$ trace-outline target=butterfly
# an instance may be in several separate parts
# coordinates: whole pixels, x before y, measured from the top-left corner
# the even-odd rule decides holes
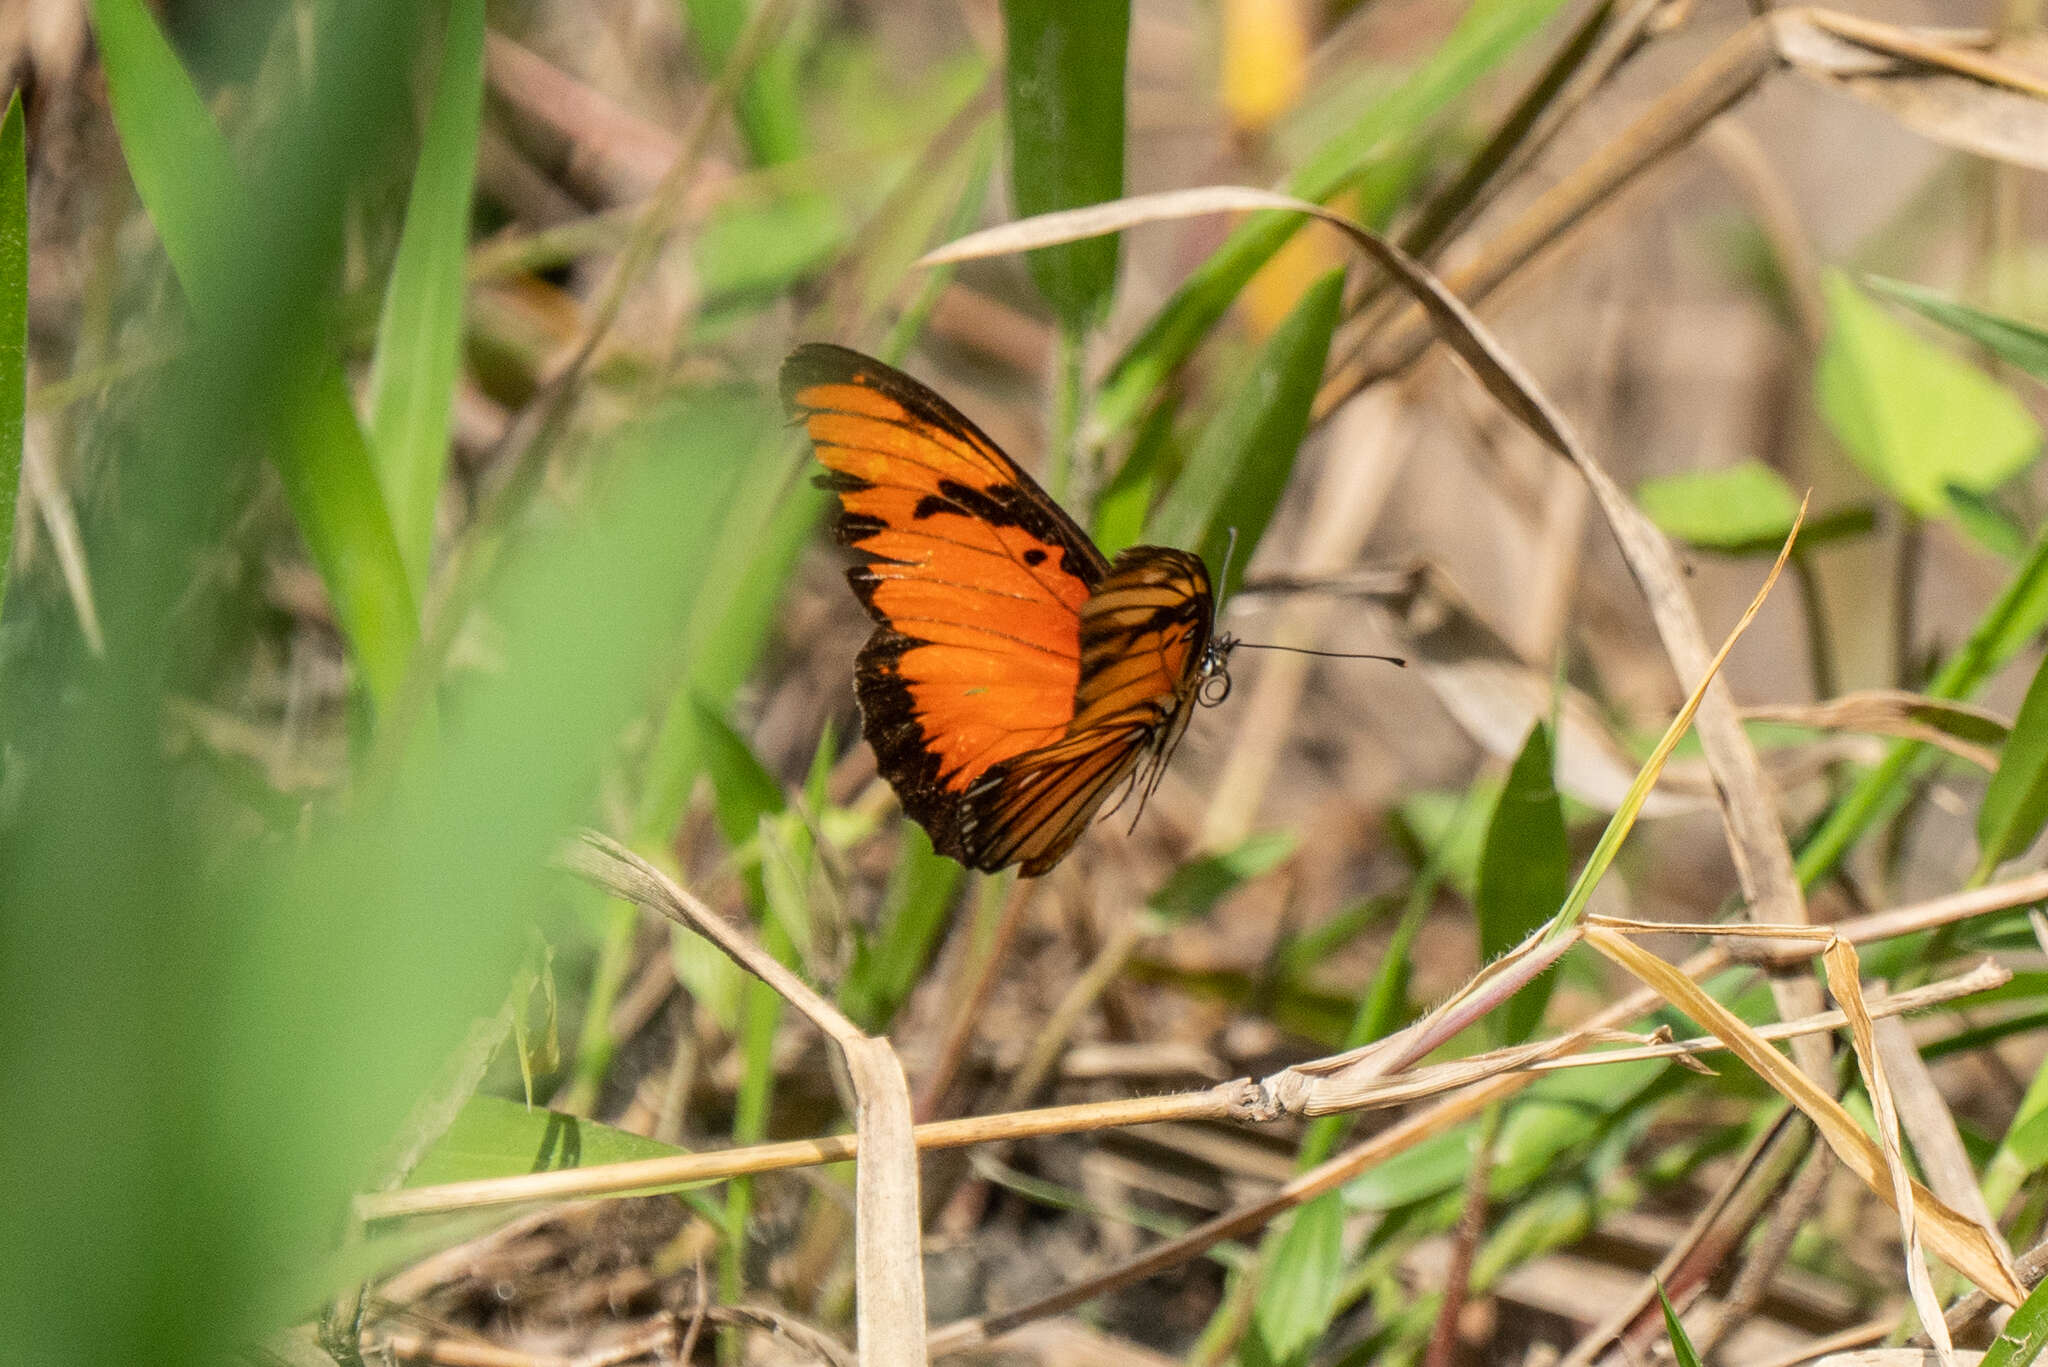
[[[780,373],[785,404],[806,429],[825,472],[817,481],[837,495],[836,539],[864,558],[847,573],[854,592],[878,625],[856,659],[855,680],[865,736],[906,812],[927,830],[936,849],[970,867],[1040,876],[1062,860],[1118,785],[1142,804],[1154,790],[1198,703],[1218,704],[1229,691],[1228,658],[1239,642],[1217,631],[1210,575],[1199,556],[1174,548],[1135,545],[1109,560],[1064,510],[968,418],[926,386],[881,361],[838,346],[808,343],[790,354]]]

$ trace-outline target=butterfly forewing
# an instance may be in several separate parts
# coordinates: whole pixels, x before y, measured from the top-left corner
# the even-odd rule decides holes
[[[856,688],[867,738],[906,811],[930,831],[936,848],[974,867],[1042,873],[1066,853],[1108,793],[1149,755],[1157,764],[1185,722],[1214,616],[1206,572],[1194,555],[1158,548],[1133,548],[1110,565],[1067,514],[965,417],[925,386],[882,363],[843,348],[811,344],[794,352],[783,367],[783,396],[806,427],[840,504],[836,535],[865,558],[847,577],[878,626],[856,662]]]

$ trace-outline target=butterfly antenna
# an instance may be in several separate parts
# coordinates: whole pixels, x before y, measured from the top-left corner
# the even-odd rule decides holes
[[[1231,649],[1262,649],[1282,651],[1326,658],[1377,660],[1390,663],[1398,667],[1405,667],[1406,659],[1389,655],[1368,653],[1337,652],[1266,643],[1257,643],[1239,640],[1233,640]]]

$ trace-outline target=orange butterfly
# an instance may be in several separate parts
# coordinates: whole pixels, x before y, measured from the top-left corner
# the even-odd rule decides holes
[[[1156,786],[1197,702],[1217,704],[1229,690],[1227,663],[1235,638],[1216,635],[1210,577],[1200,557],[1171,547],[1137,546],[1108,561],[1075,522],[977,427],[928,387],[880,361],[837,346],[811,343],[792,352],[780,372],[784,401],[804,424],[841,504],[836,537],[866,558],[847,578],[878,626],[856,660],[856,692],[880,771],[941,853],[990,872],[1017,863],[1026,877],[1043,874],[1064,857],[1117,783],[1144,801]]]

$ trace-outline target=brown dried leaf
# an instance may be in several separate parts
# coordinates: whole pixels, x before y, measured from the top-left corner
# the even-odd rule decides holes
[[[2048,169],[2048,84],[2040,73],[2048,67],[2039,35],[1992,43],[1980,36],[1961,41],[1951,34],[1901,28],[1823,11],[1790,9],[1772,17],[1779,55],[1802,75],[1879,108],[1922,135],[1965,151],[2035,169]]]
[[[1822,958],[1830,987],[1849,1021],[1854,1051],[1877,1124],[1879,1145],[1891,1188],[1891,1201],[1899,1217],[1907,1283],[1916,1309],[1944,1367],[1955,1367],[1954,1349],[1926,1263],[1919,1232],[1921,1216],[1917,1198],[1923,1188],[1917,1188],[1907,1168],[1900,1139],[1898,1114],[1888,1075],[1877,1052],[1873,1022],[1860,990],[1860,960],[1853,945],[1838,938],[1830,942]],[[1992,1250],[2009,1278],[2013,1275],[2002,1250],[1993,1243]],[[1981,1237],[1982,1229],[1972,1226]]]
[[[1987,709],[1899,690],[1877,689],[1854,692],[1814,704],[1778,704],[1743,708],[1744,719],[1905,738],[1931,743],[1987,771],[1997,768],[1998,750],[2010,729],[2010,722]]]
[[[1589,925],[1585,931],[1586,941],[1709,1029],[1771,1086],[1809,1116],[1836,1155],[1887,1203],[1896,1202],[1883,1152],[1839,1103],[1680,970],[1606,927]],[[1909,1179],[1908,1190],[1927,1242],[1937,1254],[1978,1286],[2007,1305],[2017,1306],[2026,1293],[1979,1227]]]

